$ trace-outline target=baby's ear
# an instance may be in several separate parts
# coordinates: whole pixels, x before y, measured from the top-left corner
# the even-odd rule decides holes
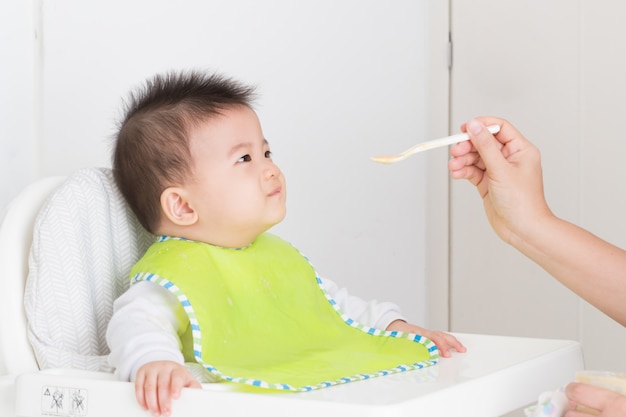
[[[187,226],[192,225],[198,221],[198,215],[193,208],[189,205],[189,201],[185,197],[186,194],[184,189],[176,187],[170,187],[162,192],[160,200],[162,210],[167,218],[173,223],[179,226]]]

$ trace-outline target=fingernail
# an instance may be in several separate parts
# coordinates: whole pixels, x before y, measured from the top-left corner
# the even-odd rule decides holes
[[[471,119],[467,124],[467,128],[471,133],[475,135],[479,134],[482,130],[482,126],[477,120]]]

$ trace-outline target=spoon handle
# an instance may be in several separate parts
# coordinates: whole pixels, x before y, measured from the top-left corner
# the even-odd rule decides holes
[[[418,144],[406,151],[407,156],[415,153],[436,148],[440,147],[455,144],[464,141],[469,140],[469,135],[466,133],[457,134],[432,140]],[[491,125],[487,127],[490,133],[495,134],[500,131],[500,125]]]

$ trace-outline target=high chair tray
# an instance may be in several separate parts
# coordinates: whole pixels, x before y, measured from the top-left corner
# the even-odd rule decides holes
[[[452,358],[441,359],[438,365],[423,369],[361,381],[305,393],[247,393],[230,384],[206,384],[203,390],[185,389],[181,398],[173,403],[173,417],[216,415],[243,416],[349,416],[498,416],[535,402],[541,391],[551,391],[573,380],[575,372],[584,368],[581,346],[575,341],[510,337],[469,334],[455,334],[467,346],[467,354],[454,353]],[[0,415],[10,417],[71,416],[107,417],[111,416],[146,417],[150,415],[136,404],[132,383],[117,381],[113,374],[55,369],[19,375],[14,379],[6,377],[0,380],[0,397],[6,405],[0,405]],[[9,402],[13,395],[15,399],[13,410]]]

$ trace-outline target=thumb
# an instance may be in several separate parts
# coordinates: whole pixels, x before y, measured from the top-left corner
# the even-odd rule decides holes
[[[466,129],[471,141],[481,158],[487,170],[492,171],[498,170],[506,164],[506,160],[501,151],[503,144],[498,141],[493,134],[491,134],[481,122],[475,119],[473,119],[466,123]]]

